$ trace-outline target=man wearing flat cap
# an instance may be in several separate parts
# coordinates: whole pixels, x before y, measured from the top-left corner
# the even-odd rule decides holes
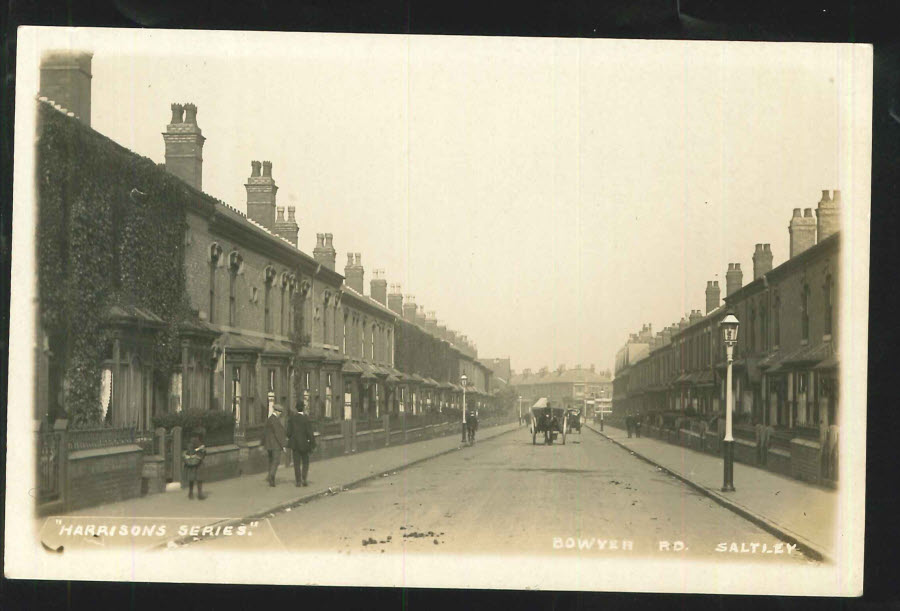
[[[275,476],[281,457],[282,452],[286,446],[286,432],[281,420],[281,416],[283,412],[283,407],[276,403],[266,422],[263,437],[263,444],[268,454],[268,475],[267,480],[270,487],[275,487]]]

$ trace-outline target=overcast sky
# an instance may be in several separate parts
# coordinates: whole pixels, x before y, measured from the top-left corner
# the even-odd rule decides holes
[[[658,329],[705,305],[706,280],[718,279],[724,293],[727,263],[741,262],[745,283],[751,280],[754,243],[771,242],[776,266],[788,256],[787,226],[793,208],[815,208],[823,189],[840,188],[845,171],[842,135],[850,62],[840,47],[821,45],[438,37],[220,34],[190,39],[195,33],[134,32],[115,43],[96,37],[93,62],[92,127],[134,151],[162,163],[164,156],[162,133],[171,116],[171,102],[194,102],[204,136],[203,189],[243,211],[251,160],[272,160],[280,206],[297,205],[301,248],[311,254],[317,232],[333,232],[341,272],[348,252],[361,252],[367,283],[376,267],[450,327],[470,336],[483,357],[510,357],[514,368],[584,364],[611,369],[616,351],[644,322]]]

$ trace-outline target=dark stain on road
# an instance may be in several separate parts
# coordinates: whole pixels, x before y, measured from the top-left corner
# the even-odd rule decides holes
[[[560,468],[536,468],[521,467],[517,468],[509,468],[508,471],[525,472],[561,473],[574,474],[592,474],[598,471],[582,469]]]

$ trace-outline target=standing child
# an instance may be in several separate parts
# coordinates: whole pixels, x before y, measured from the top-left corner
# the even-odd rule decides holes
[[[197,482],[198,494],[198,499],[203,501],[206,497],[202,490],[202,482],[204,473],[203,468],[203,461],[206,454],[206,450],[204,440],[205,433],[204,429],[200,428],[195,431],[186,450],[183,452],[184,470],[186,479],[189,485],[189,499],[193,498],[193,493],[194,483]]]

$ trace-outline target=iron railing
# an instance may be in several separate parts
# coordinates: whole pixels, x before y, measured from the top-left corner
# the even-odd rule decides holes
[[[70,429],[68,433],[68,450],[72,451],[103,448],[136,443],[137,435],[135,427]],[[152,432],[148,432],[149,438],[152,444]]]

